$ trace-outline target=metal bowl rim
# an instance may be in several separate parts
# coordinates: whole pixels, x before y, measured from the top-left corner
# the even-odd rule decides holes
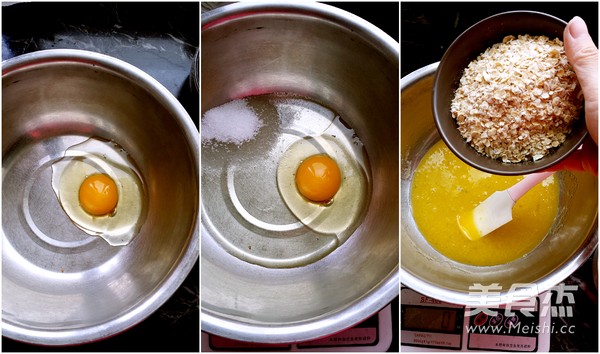
[[[202,330],[221,336],[247,342],[266,343],[291,343],[317,339],[323,337],[323,333],[335,333],[354,326],[383,308],[399,295],[399,276],[398,265],[390,272],[388,277],[369,293],[342,308],[314,319],[286,324],[259,324],[237,321],[221,316],[202,307],[201,320]],[[331,316],[338,316],[334,321]]]
[[[286,2],[263,1],[259,2],[240,2],[226,5],[201,14],[202,30],[208,29],[225,22],[246,16],[274,13],[291,13],[309,16],[313,16],[321,18],[357,31],[359,36],[367,36],[370,42],[376,43],[378,48],[385,54],[393,53],[397,62],[399,60],[400,48],[399,43],[378,27],[356,15],[336,7],[329,5],[320,3],[298,2]]]

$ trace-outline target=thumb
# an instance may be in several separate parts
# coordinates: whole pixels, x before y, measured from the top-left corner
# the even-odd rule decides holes
[[[585,114],[587,127],[594,141],[598,143],[597,134],[598,136],[598,50],[588,32],[587,26],[581,18],[576,16],[567,25],[563,34],[566,55],[576,74],[582,89],[585,101]]]

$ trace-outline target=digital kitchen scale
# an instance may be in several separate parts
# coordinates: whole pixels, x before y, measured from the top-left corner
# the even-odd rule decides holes
[[[388,350],[393,339],[392,326],[391,304],[388,305],[368,319],[353,327],[327,337],[299,343],[267,344],[244,342],[218,336],[204,332],[202,332],[201,349],[204,352],[258,351],[280,351],[300,352],[304,351],[319,352],[384,352]]]
[[[517,302],[504,306],[499,306],[483,309],[448,303],[421,294],[402,286],[401,293],[401,315],[400,319],[401,351],[411,352],[428,351],[484,351],[492,350],[514,352],[549,352],[551,331],[559,330],[551,320],[551,310],[549,301],[540,301],[546,298],[543,294],[524,302]]]

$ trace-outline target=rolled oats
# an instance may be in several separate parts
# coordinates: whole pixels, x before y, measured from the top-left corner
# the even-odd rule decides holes
[[[490,157],[504,162],[515,163],[540,159],[552,149],[561,145],[571,131],[573,123],[579,118],[583,103],[583,97],[575,74],[566,57],[562,41],[558,38],[551,40],[545,36],[518,35],[518,37],[506,36],[501,43],[494,44],[470,63],[464,72],[451,104],[451,113],[463,138],[477,151]]]

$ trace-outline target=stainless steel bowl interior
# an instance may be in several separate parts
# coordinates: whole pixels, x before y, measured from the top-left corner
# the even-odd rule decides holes
[[[579,147],[587,135],[587,131],[583,111],[581,117],[574,125],[572,131],[562,145],[538,161],[529,161],[518,163],[504,163],[479,153],[467,143],[457,130],[456,123],[450,112],[450,104],[464,70],[472,60],[476,59],[478,55],[496,43],[500,43],[505,36],[510,35],[528,34],[533,35],[545,35],[551,38],[561,38],[567,22],[545,13],[530,11],[511,11],[494,15],[482,20],[466,30],[452,43],[442,58],[438,67],[435,78],[433,98],[433,109],[436,125],[441,136],[451,150],[464,161],[474,167],[487,172],[504,175],[521,175],[542,170],[556,164],[566,156]]]
[[[497,283],[503,288],[499,298],[504,304],[511,299],[510,288],[514,283],[534,284],[538,292],[542,292],[562,281],[590,257],[596,247],[598,235],[597,230],[597,178],[589,174],[561,171],[558,175],[561,189],[560,196],[559,214],[550,232],[538,247],[521,259],[502,265],[487,267],[469,266],[452,261],[437,252],[425,241],[412,216],[410,198],[412,176],[421,158],[432,144],[439,140],[432,113],[431,100],[434,76],[438,63],[434,63],[410,74],[401,80],[401,264],[401,282],[417,291],[435,298],[453,303],[469,304],[474,299],[469,296],[469,287],[476,283],[487,284]]]
[[[75,344],[102,339],[127,329],[147,317],[170,297],[183,281],[198,258],[199,172],[199,134],[186,111],[166,89],[144,72],[122,61],[96,53],[76,50],[50,50],[31,53],[3,62],[2,93],[2,156],[3,160],[2,237],[2,335],[21,341],[49,345]],[[61,157],[67,147],[85,140],[91,136],[112,139],[123,147],[134,161],[145,184],[148,207],[146,219],[139,233],[128,246],[113,247],[100,238],[84,234],[68,220],[51,188],[51,164]]]
[[[370,161],[372,180],[371,201],[361,226],[343,245],[319,261],[303,267],[278,269],[255,266],[226,253],[214,240],[204,218],[202,222],[201,324],[203,330],[234,339],[257,342],[294,342],[325,336],[353,325],[377,311],[398,295],[398,116],[399,44],[380,30],[360,18],[330,6],[316,3],[237,3],[202,14],[201,78],[202,112],[234,99],[263,93],[284,92],[307,97],[338,113],[357,133],[365,147]]]

